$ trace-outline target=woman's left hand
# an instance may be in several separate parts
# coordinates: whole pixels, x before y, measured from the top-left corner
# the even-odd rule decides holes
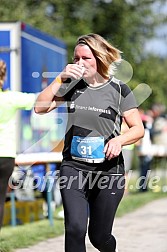
[[[121,143],[120,142],[118,138],[116,137],[108,141],[104,148],[104,153],[106,153],[106,157],[109,161],[110,160],[113,158],[117,157],[120,153],[122,149]]]

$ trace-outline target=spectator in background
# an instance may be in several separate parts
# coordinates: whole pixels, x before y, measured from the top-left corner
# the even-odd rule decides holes
[[[162,104],[154,104],[151,109],[153,118],[154,119],[151,132],[151,136],[153,144],[167,146],[167,122],[166,107]]]
[[[1,230],[3,219],[4,205],[6,197],[6,193],[8,185],[8,181],[13,171],[15,163],[16,149],[16,134],[15,136],[16,129],[16,125],[15,118],[16,112],[20,109],[30,110],[33,106],[35,101],[36,95],[34,94],[23,93],[21,92],[7,91],[3,90],[3,86],[5,81],[6,75],[6,63],[2,60],[0,60],[0,228]]]
[[[139,191],[141,192],[145,192],[149,189],[147,187],[148,181],[148,171],[149,171],[151,167],[152,156],[150,152],[152,143],[151,140],[151,133],[153,121],[153,118],[149,115],[145,114],[144,111],[140,110],[141,117],[144,127],[145,132],[144,137],[140,140],[138,145],[139,153],[139,164],[140,176]]]

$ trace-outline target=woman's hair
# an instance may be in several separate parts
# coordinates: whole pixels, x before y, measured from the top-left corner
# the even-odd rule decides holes
[[[6,75],[6,63],[2,60],[0,60],[0,89],[2,89],[5,79]]]
[[[91,33],[89,34],[80,36],[77,41],[76,45],[80,45],[78,44],[84,45],[88,45],[97,61],[97,71],[103,78],[107,78],[112,74],[115,67],[112,63],[121,61],[121,51],[116,48],[113,46],[102,37],[100,35]]]

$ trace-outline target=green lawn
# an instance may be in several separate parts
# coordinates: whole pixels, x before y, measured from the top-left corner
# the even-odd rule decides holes
[[[46,239],[58,236],[62,234],[64,229],[63,224],[63,220],[58,218],[57,215],[61,208],[58,208],[54,216],[54,225],[52,226],[49,225],[49,221],[46,219],[27,224],[14,227],[3,227],[1,232],[0,245],[0,252],[10,252],[17,248],[21,248],[29,246],[39,242]],[[136,209],[151,201],[159,198],[166,197],[166,193],[160,192],[155,193],[150,191],[151,192],[139,193],[135,191],[131,191],[128,195],[125,195],[118,209],[117,213],[117,217],[123,216],[125,214],[135,210]]]
[[[15,227],[6,226],[8,227],[3,227],[1,231],[0,244],[0,252],[8,252],[12,251],[17,248],[21,248],[29,246],[37,243],[46,239],[58,236],[62,234],[63,234],[64,229],[63,225],[64,221],[61,219],[57,218],[57,213],[60,208],[56,211],[54,218],[54,224],[52,227],[49,223],[49,220],[47,219],[42,220],[22,225],[19,225]]]
[[[152,201],[160,198],[165,197],[167,196],[166,193],[160,192],[157,193],[149,192],[140,193],[136,192],[131,192],[123,198],[118,208],[116,216],[119,217],[120,217],[137,209],[138,208],[143,206],[148,203]]]

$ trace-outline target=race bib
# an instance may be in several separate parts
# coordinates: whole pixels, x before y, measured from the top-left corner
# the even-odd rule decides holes
[[[71,145],[71,154],[72,158],[78,160],[93,163],[99,163],[103,162],[105,158],[104,149],[104,137],[87,137],[73,136],[72,142]]]

